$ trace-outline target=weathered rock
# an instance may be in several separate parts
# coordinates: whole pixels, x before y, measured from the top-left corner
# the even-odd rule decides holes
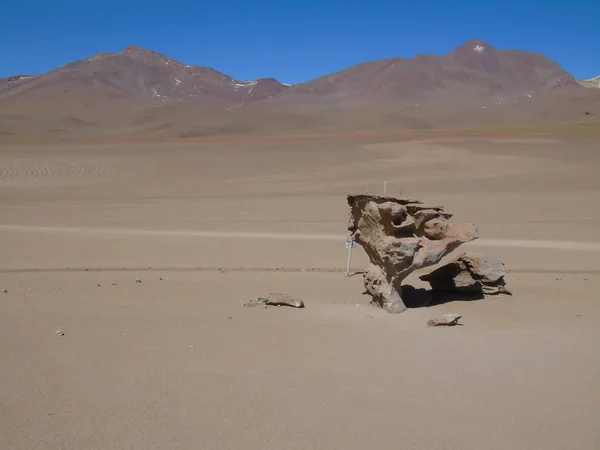
[[[65,335],[65,331],[64,330],[60,328],[55,330],[55,334],[58,336],[63,336]]]
[[[443,314],[445,315],[438,316],[427,321],[427,325],[430,327],[445,326],[453,326],[457,325],[462,316],[458,314]]]
[[[260,307],[265,308],[268,306],[287,306],[297,308],[304,308],[304,302],[297,298],[292,297],[286,294],[278,293],[269,293],[263,297],[259,297],[255,300],[251,300],[243,302],[243,306],[248,307]]]
[[[446,292],[478,293],[494,295],[495,294],[510,294],[505,285],[506,285],[504,278],[506,271],[505,265],[499,260],[474,253],[467,252],[459,256],[455,259],[447,264],[427,274],[420,276],[421,280],[426,281],[430,283],[433,291]]]
[[[391,313],[399,313],[407,309],[403,296],[402,281],[415,270],[437,264],[445,256],[462,244],[478,238],[478,231],[473,224],[453,225],[449,221],[452,215],[443,211],[443,207],[425,205],[420,201],[384,196],[362,194],[348,196],[347,200],[350,207],[350,215],[348,229],[352,238],[364,248],[371,262],[363,273],[365,287],[372,297],[372,302],[382,307]]]

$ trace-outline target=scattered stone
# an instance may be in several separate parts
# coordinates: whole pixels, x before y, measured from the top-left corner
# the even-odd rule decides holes
[[[97,287],[101,287],[100,283],[99,285],[98,283]]]
[[[8,294],[8,290],[6,289],[2,289],[1,291],[0,289],[0,293],[7,294]]]
[[[250,300],[241,302],[243,306],[251,308],[265,308],[267,307],[266,303],[260,300],[257,300],[254,299]]]
[[[370,259],[370,263],[363,273],[364,286],[372,297],[372,303],[381,307],[393,314],[405,311],[407,307],[403,299],[403,289],[402,282],[415,270],[434,265],[462,244],[477,239],[478,231],[473,224],[454,225],[447,220],[453,216],[444,211],[443,207],[426,205],[419,201],[402,198],[365,194],[348,196],[347,200],[350,210],[348,229],[351,238],[363,247]]]
[[[258,307],[265,308],[268,306],[287,306],[297,308],[304,308],[304,302],[301,300],[282,293],[272,292],[274,293],[269,293],[263,297],[259,297],[255,300],[251,300],[242,302],[243,306],[248,307]]]
[[[117,283],[112,283],[111,286],[117,286]]]
[[[511,294],[506,287],[504,277],[506,274],[506,269],[503,263],[495,258],[487,257],[474,253],[467,252],[459,256],[447,264],[429,273],[418,277],[422,280],[430,283],[433,291],[444,292],[478,293],[491,295],[502,294]]]
[[[162,281],[164,279],[161,277],[160,276],[159,281]]]
[[[55,334],[58,336],[63,336],[65,335],[65,331],[64,330],[59,328],[60,329],[56,329]]]
[[[135,283],[142,283],[142,280],[138,278],[135,280]]]
[[[453,326],[457,325],[459,320],[462,316],[458,314],[443,314],[445,315],[438,316],[427,321],[427,327],[448,326]]]

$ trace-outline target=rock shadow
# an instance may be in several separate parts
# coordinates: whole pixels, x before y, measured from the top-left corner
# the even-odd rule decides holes
[[[467,292],[451,291],[435,291],[431,289],[420,288],[416,288],[410,285],[402,285],[402,300],[408,309],[422,308],[435,306],[456,301],[474,301],[486,299],[484,293],[481,289],[475,291],[471,290]],[[361,294],[371,296],[367,289]]]

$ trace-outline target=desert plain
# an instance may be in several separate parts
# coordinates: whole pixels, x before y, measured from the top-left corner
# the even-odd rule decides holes
[[[592,450],[600,446],[600,237],[600,153],[597,138],[544,136],[516,138],[503,136],[392,139],[292,138],[118,145],[4,146],[0,148],[0,249],[0,364],[0,449],[244,449],[467,449]],[[352,276],[345,277],[346,193],[382,192],[384,180],[390,195],[400,194],[445,207],[457,221],[475,223],[482,237],[454,252],[469,250],[500,258],[509,270],[505,281],[513,296],[493,296],[477,301],[457,301],[391,315],[370,305],[359,274],[367,259],[359,246],[352,252]],[[239,303],[276,290],[304,299],[306,308],[246,309]],[[443,313],[460,313],[462,326],[427,328],[426,320]],[[407,282],[424,288],[415,273]]]

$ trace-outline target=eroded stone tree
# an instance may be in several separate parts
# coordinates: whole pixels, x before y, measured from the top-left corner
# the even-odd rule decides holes
[[[365,287],[373,298],[373,302],[391,313],[399,313],[407,309],[402,297],[402,282],[413,271],[439,263],[441,259],[462,244],[474,240],[478,237],[478,232],[473,224],[454,225],[448,221],[453,216],[444,211],[443,207],[426,205],[419,201],[378,195],[360,194],[346,197],[351,210],[348,229],[356,242],[364,248],[371,262],[363,274]]]

